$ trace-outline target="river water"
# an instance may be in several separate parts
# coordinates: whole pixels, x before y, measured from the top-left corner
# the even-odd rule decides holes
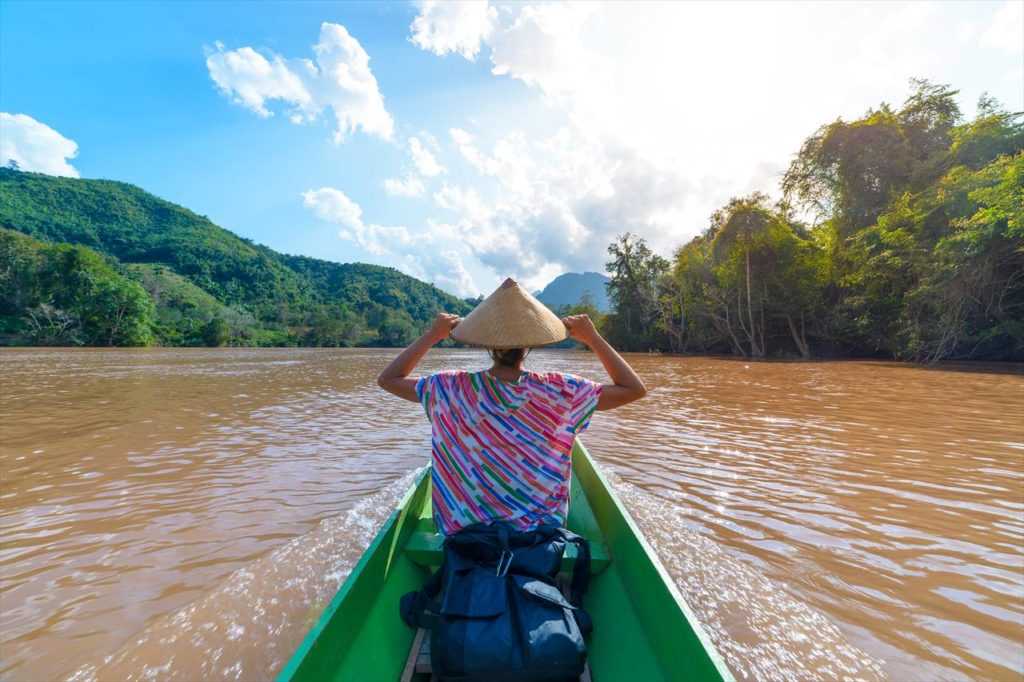
[[[29,350],[0,351],[0,675],[4,680],[89,679],[269,679],[278,671],[428,457],[429,429],[421,408],[378,390],[375,376],[397,351],[265,349]],[[596,414],[582,439],[606,472],[737,677],[752,680],[874,679],[911,680],[1021,679],[1024,674],[1024,383],[1020,367],[972,365],[929,369],[879,362],[777,363],[629,355],[650,389],[647,398],[619,410]],[[576,351],[534,351],[526,366],[608,379],[592,354]],[[483,351],[433,350],[419,371],[487,366]]]

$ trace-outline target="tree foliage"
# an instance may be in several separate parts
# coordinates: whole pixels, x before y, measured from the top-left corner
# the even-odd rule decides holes
[[[1024,360],[1024,130],[1020,114],[1006,113],[993,99],[982,97],[975,120],[964,122],[951,88],[915,79],[908,100],[898,109],[884,104],[854,121],[837,120],[818,129],[802,146],[783,178],[784,201],[773,203],[761,193],[732,199],[712,216],[708,230],[677,250],[666,268],[638,239],[624,234],[610,246],[614,309],[609,326],[625,348],[736,354],[756,358],[772,356],[882,356],[926,362],[948,359]],[[795,209],[816,219],[812,228],[795,219]]]
[[[21,317],[20,325],[6,325],[7,330],[20,327],[32,342],[42,345],[110,345],[143,346],[152,343],[152,330],[155,320],[155,306],[141,285],[121,272],[101,254],[89,248],[67,244],[49,245],[0,227],[0,278],[4,294],[0,300],[0,314]]]
[[[626,232],[608,247],[610,259],[605,265],[612,278],[606,288],[614,310],[605,320],[604,330],[611,343],[626,350],[636,350],[663,343],[663,333],[658,324],[658,320],[662,313],[659,287],[663,275],[668,271],[669,265],[667,260],[651,251],[644,240]]]

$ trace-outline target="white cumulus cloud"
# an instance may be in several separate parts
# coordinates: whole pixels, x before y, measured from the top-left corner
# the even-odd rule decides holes
[[[262,117],[270,117],[273,113],[267,103],[277,99],[286,104],[289,118],[296,124],[315,120],[329,111],[336,121],[334,139],[338,144],[357,129],[386,140],[392,139],[394,127],[393,119],[386,109],[377,81],[369,65],[370,58],[360,44],[342,25],[326,22],[321,25],[319,41],[313,48],[316,61],[306,58],[287,59],[272,53],[265,55],[248,46],[229,51],[218,41],[215,50],[207,56],[206,64],[211,78],[223,94]]]
[[[554,95],[574,90],[592,81],[599,72],[607,72],[610,66],[599,52],[586,48],[583,39],[583,33],[589,20],[598,9],[598,4],[582,3],[547,3],[524,6],[514,21],[507,27],[491,32],[489,40],[494,75],[510,75],[529,85],[538,86],[547,94]]]
[[[494,76],[515,79],[528,87],[496,102],[476,120],[447,131],[455,158],[439,157],[449,167],[446,186],[433,193],[436,223],[450,226],[472,257],[501,276],[511,273],[528,282],[556,271],[602,269],[610,241],[628,230],[645,238],[663,256],[706,228],[709,215],[732,197],[759,190],[777,195],[780,176],[805,138],[821,125],[840,116],[848,120],[885,101],[897,106],[910,92],[909,78],[922,76],[938,83],[954,81],[950,74],[968,73],[974,79],[958,83],[965,112],[983,89],[1018,108],[1021,92],[1004,84],[1021,70],[1023,2],[1010,0],[1006,4],[919,2],[859,3],[775,3],[755,2],[597,3],[559,2],[495,3],[493,20],[473,34],[480,47],[464,54],[433,38],[438,9],[423,4],[409,28],[423,50],[489,60]],[[1006,59],[978,49],[978,41],[1015,55]]]
[[[419,10],[410,27],[411,33],[410,40],[421,48],[442,56],[451,53],[457,53],[470,60],[474,60],[480,50],[482,40],[489,35],[497,20],[497,11],[485,0],[418,0],[415,4]]]
[[[357,244],[369,254],[391,261],[403,272],[461,296],[472,296],[478,292],[473,279],[463,263],[452,228],[446,225],[430,224],[425,231],[413,232],[403,225],[389,226],[363,222],[361,207],[340,189],[328,187],[302,192],[304,206],[321,220],[339,224],[345,228],[338,235]]]
[[[437,141],[429,132],[421,131],[419,135],[424,139],[425,144],[416,136],[409,137],[407,141],[409,158],[414,170],[405,169],[404,179],[389,178],[384,180],[383,185],[386,193],[390,196],[413,197],[423,197],[427,191],[423,178],[433,178],[448,171],[438,161],[435,153],[439,148]]]
[[[217,43],[218,51],[208,56],[207,65],[210,76],[224,94],[238,104],[250,109],[262,118],[274,115],[266,106],[267,100],[279,99],[292,105],[291,116],[293,121],[300,122],[314,118],[320,111],[299,75],[293,72],[281,57],[273,55],[268,59],[250,47],[224,52],[222,44]]]
[[[528,149],[529,144],[523,132],[518,130],[513,131],[495,143],[491,154],[486,154],[474,145],[471,137],[465,130],[455,128],[449,131],[461,154],[481,175],[494,177],[500,181],[505,188],[511,192],[521,194],[529,192],[529,187],[534,171],[535,161]]]
[[[406,253],[402,261],[397,267],[405,273],[422,280],[430,282],[443,289],[462,297],[476,296],[480,292],[464,263],[462,254],[454,248],[446,248],[445,243],[433,236],[423,241],[424,248],[417,253]]]
[[[350,228],[358,230],[363,227],[361,207],[344,194],[341,190],[328,187],[324,187],[316,190],[308,190],[302,194],[304,206],[312,211],[321,220],[340,223]]]
[[[425,177],[434,177],[442,173],[446,170],[443,166],[439,164],[433,153],[423,145],[417,137],[410,137],[408,141],[410,156],[418,172]]]
[[[604,263],[608,244],[619,234],[628,231],[641,234],[671,234],[679,222],[679,210],[693,190],[673,169],[656,165],[629,150],[609,148],[599,141],[586,139],[577,128],[566,126],[550,137],[532,143],[518,130],[498,140],[490,151],[476,150],[468,155],[466,148],[473,138],[460,129],[452,130],[453,140],[482,177],[494,179],[486,199],[472,186],[447,184],[433,196],[435,205],[444,212],[441,220],[475,259],[501,276],[513,275],[531,286],[541,286],[561,272],[592,270]]]
[[[439,207],[472,219],[485,219],[491,216],[492,211],[472,188],[465,189],[445,183],[442,189],[434,195],[435,204]]]
[[[37,172],[59,176],[80,177],[79,171],[66,161],[77,156],[78,145],[52,128],[24,114],[12,114],[4,112],[0,114],[0,164],[7,166],[11,160],[15,162],[21,170]]]
[[[392,178],[385,179],[383,184],[385,191],[389,196],[414,198],[424,196],[426,190],[423,181],[418,177],[411,175],[407,175],[404,179],[400,180]]]

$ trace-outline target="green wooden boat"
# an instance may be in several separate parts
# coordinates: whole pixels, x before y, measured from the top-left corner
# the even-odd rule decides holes
[[[595,628],[588,640],[588,675],[598,682],[635,682],[661,680],[733,680],[732,676],[656,556],[578,439],[573,450],[573,473],[568,528],[592,541],[592,576],[585,603]],[[279,676],[279,682],[397,682],[401,680],[429,680],[429,674],[415,665],[422,637],[404,623],[397,612],[400,595],[421,588],[431,570],[440,565],[442,537],[437,534],[431,516],[431,486],[427,468],[394,511]],[[570,545],[563,567],[570,572],[575,556]]]

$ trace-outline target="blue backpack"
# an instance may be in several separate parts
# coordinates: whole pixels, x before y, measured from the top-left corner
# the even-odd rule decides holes
[[[584,671],[587,654],[583,636],[592,630],[591,620],[581,606],[590,577],[590,550],[588,541],[562,528],[541,525],[536,531],[522,532],[503,522],[472,525],[445,540],[443,564],[420,591],[403,595],[399,607],[403,618],[410,626],[430,629],[430,655],[433,672],[441,681],[482,682],[561,681],[578,678]],[[569,599],[565,598],[555,582],[565,549],[570,543],[578,546]]]

